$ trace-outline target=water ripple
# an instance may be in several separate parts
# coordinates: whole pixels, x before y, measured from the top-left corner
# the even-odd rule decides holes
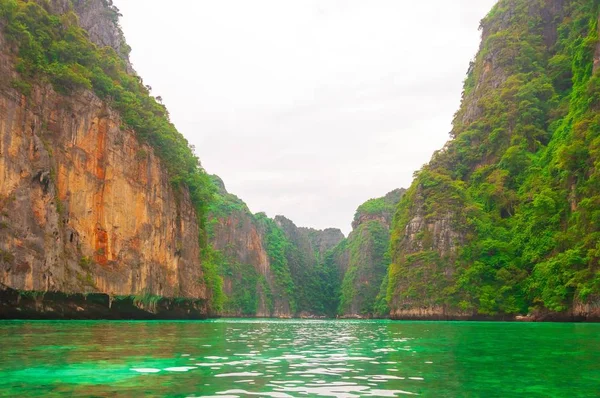
[[[359,324],[349,323],[312,322],[294,323],[266,323],[261,325],[251,322],[237,322],[240,327],[228,328],[225,335],[226,348],[221,352],[211,350],[211,355],[207,355],[202,350],[181,354],[181,357],[197,357],[205,359],[194,363],[195,366],[170,366],[162,369],[168,372],[197,373],[210,382],[206,386],[223,384],[212,380],[231,379],[228,388],[234,383],[247,385],[247,389],[217,389],[205,397],[227,397],[260,396],[277,398],[303,396],[349,398],[368,396],[395,397],[402,395],[418,395],[417,390],[411,391],[415,382],[423,382],[424,378],[418,374],[398,375],[403,361],[414,355],[414,349],[406,344],[412,338],[371,332],[365,337],[360,334],[365,331]],[[161,372],[160,368],[140,367],[131,370],[140,373]]]
[[[172,396],[214,398],[281,397],[399,397],[407,395],[449,396],[586,396],[597,389],[600,379],[597,371],[600,360],[600,333],[595,325],[546,325],[455,323],[396,323],[384,321],[311,321],[220,320],[201,322],[162,322],[16,323],[5,325],[3,339],[0,343],[0,395],[15,396]],[[544,361],[531,362],[544,351]]]

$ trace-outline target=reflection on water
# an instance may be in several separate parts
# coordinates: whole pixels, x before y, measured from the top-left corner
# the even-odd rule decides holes
[[[539,324],[360,321],[334,321],[217,320],[194,322],[0,322],[0,396],[81,396],[272,397],[396,397],[408,395],[436,396],[594,396],[600,389],[600,325],[584,324]]]

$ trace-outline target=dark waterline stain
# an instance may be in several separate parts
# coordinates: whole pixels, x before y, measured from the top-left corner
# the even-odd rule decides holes
[[[424,396],[596,396],[600,390],[600,324],[443,322],[345,321],[323,320],[222,320],[201,321],[138,321],[0,321],[0,395],[30,397],[66,396],[269,397],[325,397],[402,396],[413,394]]]

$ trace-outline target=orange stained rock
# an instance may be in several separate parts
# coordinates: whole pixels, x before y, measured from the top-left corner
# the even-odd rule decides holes
[[[104,181],[106,172],[105,165],[106,138],[108,122],[106,119],[101,119],[95,118],[94,121],[93,126],[97,126],[97,142],[95,150],[96,150],[96,168],[95,173],[97,178]]]
[[[100,265],[106,266],[108,262],[108,233],[102,227],[98,225],[96,229],[96,237],[95,248],[96,250],[94,256],[95,261]]]
[[[207,293],[202,281],[202,270],[198,263],[200,252],[197,220],[187,191],[176,191],[170,183],[167,171],[149,146],[138,141],[135,132],[120,129],[121,120],[89,91],[65,98],[46,88],[35,88],[28,100],[0,92],[0,206],[7,215],[10,227],[0,239],[0,245],[23,249],[15,250],[15,264],[30,264],[20,272],[0,273],[0,282],[17,289],[43,290],[52,289],[71,292],[82,292],[81,260],[88,257],[92,260],[85,271],[90,273],[94,284],[84,286],[98,291],[127,295],[146,291],[171,297],[182,294],[187,297],[205,298]],[[53,171],[47,193],[32,177],[40,173]],[[7,76],[12,72],[0,61],[0,76]],[[143,162],[135,158],[138,153],[145,154]],[[178,255],[174,249],[179,245],[184,249]],[[118,267],[110,267],[115,260],[119,260]]]

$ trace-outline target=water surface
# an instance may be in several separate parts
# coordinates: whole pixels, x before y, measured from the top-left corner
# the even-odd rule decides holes
[[[600,392],[600,324],[422,322],[287,320],[213,320],[190,322],[121,322],[99,321],[72,322],[20,321],[0,322],[0,396],[42,397],[60,396],[254,397],[398,397],[414,395],[438,397],[443,396],[536,396],[545,397],[598,396]]]

